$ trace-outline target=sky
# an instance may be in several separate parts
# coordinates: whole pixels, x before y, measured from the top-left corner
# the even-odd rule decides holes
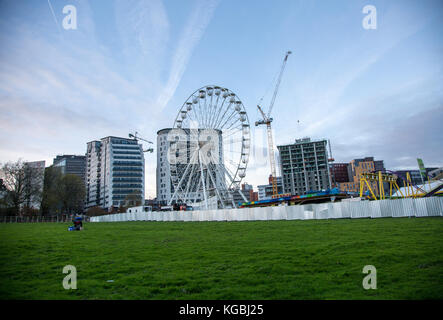
[[[264,126],[255,127],[253,123],[260,118],[256,106],[262,97],[264,111],[268,109],[278,73],[286,51],[291,50],[272,114],[274,144],[279,145],[293,143],[295,138],[329,139],[333,156],[338,163],[368,156],[383,160],[387,169],[417,169],[417,158],[423,158],[426,167],[443,167],[443,1],[307,0],[113,0],[0,0],[0,163],[22,159],[28,161],[45,160],[48,166],[57,154],[86,154],[86,142],[112,135],[124,137],[136,131],[145,139],[155,141],[158,129],[171,127],[181,106],[196,89],[208,85],[225,87],[236,93],[245,106],[251,126],[252,153],[244,181],[254,185],[265,184],[270,171],[266,153],[266,130]],[[145,153],[146,171],[146,198],[155,198],[156,152]],[[376,7],[376,29],[365,29],[362,22],[368,14],[362,11],[367,4]],[[63,22],[70,12],[62,13],[66,5],[75,6],[77,29],[64,29]]]

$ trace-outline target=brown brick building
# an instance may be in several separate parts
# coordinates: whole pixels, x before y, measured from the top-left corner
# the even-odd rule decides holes
[[[347,174],[348,181],[342,181],[346,176],[344,172],[345,165],[339,162],[336,167],[332,166],[331,169],[331,173],[336,175],[335,185],[342,191],[356,192],[360,192],[360,175],[363,173],[368,173],[385,170],[383,160],[376,160],[372,157],[368,157],[361,159],[356,159],[352,160],[349,164],[346,164]],[[369,182],[372,190],[376,195],[380,195],[379,194],[378,186],[376,182]],[[364,192],[367,188],[365,185]]]

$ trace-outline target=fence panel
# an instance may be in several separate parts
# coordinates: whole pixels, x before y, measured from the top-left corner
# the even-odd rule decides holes
[[[403,198],[405,199],[401,199],[403,204],[403,217],[407,217],[416,216],[416,212],[414,204],[414,199],[410,198]]]
[[[426,204],[426,198],[418,198],[414,201],[416,212],[416,217],[424,217],[428,216],[428,214]]]
[[[252,208],[252,209],[254,213],[254,218],[259,221],[263,221],[267,219],[267,215],[266,210],[263,209],[265,208],[256,207],[254,208]]]
[[[311,204],[307,204],[309,205],[304,205],[302,206],[303,210],[303,220],[307,220],[314,219],[314,214],[313,205]]]
[[[436,197],[428,197],[430,198],[425,198],[425,200],[427,211],[428,216],[441,216],[442,214],[442,209],[441,204],[438,198]]]
[[[391,210],[391,216],[394,217],[404,217],[404,212],[403,203],[402,199],[395,199],[391,200],[386,200],[389,201]]]
[[[380,205],[381,217],[391,217],[392,215],[391,207],[390,202],[393,201],[388,199],[386,200],[381,200],[377,201]]]
[[[341,214],[342,214],[341,218],[351,218],[351,213],[350,206],[351,202],[347,201],[345,202],[341,202]]]

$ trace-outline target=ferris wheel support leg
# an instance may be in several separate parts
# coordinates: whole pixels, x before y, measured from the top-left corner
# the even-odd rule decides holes
[[[209,176],[211,180],[215,187],[215,190],[222,206],[224,210],[225,207],[223,198],[222,198],[216,185],[216,183],[213,177],[210,169],[208,169]]]
[[[200,167],[201,175],[201,179],[203,187],[203,191],[205,203],[206,210],[208,210],[208,206],[207,197],[206,188],[204,178],[204,174],[203,170],[201,156],[199,151],[198,157],[199,156]]]
[[[241,196],[245,202],[249,202],[248,201],[241,190],[239,189],[238,191]]]
[[[193,180],[192,178],[194,177],[195,169],[195,165],[192,165],[191,175],[190,173],[187,184],[184,195],[184,196],[187,200],[189,197],[189,190],[192,179]]]
[[[223,178],[224,174],[220,169],[220,167],[225,170],[226,174],[227,174],[229,179],[231,179],[231,184],[232,182],[232,177],[226,169],[220,164],[219,164],[215,166],[216,170],[217,171],[219,176]],[[220,179],[222,180],[219,184],[221,189],[226,193],[229,194],[228,187],[227,189],[226,183],[224,179]],[[211,153],[211,158],[214,163],[216,163],[216,162],[213,155]],[[233,199],[231,199],[234,206],[234,208],[236,208],[235,204],[233,201]],[[222,200],[225,201],[229,202],[229,199],[224,199]],[[229,198],[229,196],[227,197]]]
[[[202,179],[198,179],[198,182],[196,192],[194,192],[194,199],[193,204],[195,205],[197,203],[198,197],[198,191],[200,190],[201,180]]]
[[[181,188],[181,184],[182,184],[186,175],[189,170],[190,166],[191,168],[191,164],[193,160],[192,158],[186,169],[177,186],[177,187],[174,192],[173,197],[172,195],[170,202],[169,200],[169,205],[173,204],[172,203],[172,202],[177,195],[178,190]],[[195,153],[194,152],[193,158],[195,157]]]

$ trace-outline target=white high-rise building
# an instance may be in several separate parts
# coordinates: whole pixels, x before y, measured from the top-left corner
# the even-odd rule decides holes
[[[176,178],[178,182],[183,176],[182,189],[187,189],[186,196],[182,193],[176,196],[173,202],[179,199],[187,203],[191,202],[195,203],[203,201],[205,197],[202,185],[201,167],[199,161],[195,159],[195,164],[191,159],[197,150],[192,148],[199,148],[199,143],[204,144],[205,141],[199,141],[199,139],[205,139],[209,138],[200,130],[198,135],[193,136],[188,129],[182,129],[188,139],[186,143],[180,147],[177,146],[172,152],[180,153],[186,160],[181,164],[177,164]],[[156,178],[157,200],[167,204],[174,197],[174,186],[172,182],[174,173],[170,173],[172,169],[167,155],[171,152],[170,147],[175,143],[174,136],[169,136],[172,128],[167,128],[157,131],[157,163]],[[203,177],[206,189],[208,199],[216,195],[216,184],[225,184],[224,177],[213,165],[208,175],[208,170],[204,170]],[[216,150],[212,155],[213,158],[218,158],[218,163],[223,164],[223,146],[221,136],[221,132],[216,131],[217,137],[214,141],[218,141]],[[190,168],[187,175],[186,169],[189,165]],[[207,155],[211,152],[200,152]],[[170,140],[168,142],[168,135]]]
[[[168,160],[169,144],[167,139],[169,132],[173,129],[168,128],[157,131],[157,158],[156,181],[156,185],[157,201],[161,201],[167,203],[171,198],[173,194],[173,189],[171,183],[171,178],[170,165]]]
[[[125,205],[126,201],[132,201],[136,200],[143,203],[145,190],[144,184],[145,170],[144,156],[142,146],[137,140],[110,136],[97,141],[92,141],[87,143],[86,161],[86,209],[95,206],[99,206],[108,210],[113,207],[118,207],[121,205]]]

